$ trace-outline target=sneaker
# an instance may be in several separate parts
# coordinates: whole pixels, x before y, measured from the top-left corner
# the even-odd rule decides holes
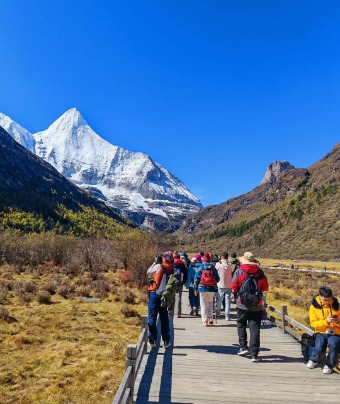
[[[240,348],[238,352],[237,351],[238,356],[239,354],[240,356],[249,354],[249,350],[246,348]]]
[[[153,340],[149,339],[148,343],[150,347],[151,348],[155,348],[156,346],[155,342]]]
[[[259,359],[258,355],[252,355],[251,359],[252,360],[250,361],[255,363],[260,361],[260,357]]]
[[[166,349],[170,347],[171,345],[170,341],[164,341],[163,343],[163,347]]]
[[[311,369],[316,368],[314,367],[318,364],[316,363],[311,360],[309,360],[306,366],[307,366],[307,368]]]
[[[227,316],[225,317],[226,321],[230,321],[230,316]]]
[[[328,367],[326,364],[323,369],[323,374],[331,374],[332,372],[332,368]]]

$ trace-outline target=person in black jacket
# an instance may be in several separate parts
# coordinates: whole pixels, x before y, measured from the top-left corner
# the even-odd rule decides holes
[[[180,253],[176,252],[174,254],[174,262],[173,266],[174,270],[174,274],[177,279],[178,283],[176,293],[177,294],[176,303],[177,316],[179,319],[182,315],[182,299],[183,285],[186,284],[187,278],[187,268],[184,262],[180,257]]]

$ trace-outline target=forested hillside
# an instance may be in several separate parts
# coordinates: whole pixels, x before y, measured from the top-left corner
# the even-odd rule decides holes
[[[198,213],[191,216],[177,233],[188,250],[206,249],[218,252],[225,250],[241,253],[247,250],[254,250],[258,256],[263,256],[281,258],[299,258],[328,259],[339,258],[340,204],[340,194],[339,190],[340,176],[340,142],[324,158],[306,169],[290,169],[282,173],[276,182],[259,186],[250,192],[227,201],[219,205],[206,207]]]

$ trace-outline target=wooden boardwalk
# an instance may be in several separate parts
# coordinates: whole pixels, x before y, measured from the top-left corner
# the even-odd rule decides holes
[[[136,403],[176,403],[180,404],[195,403],[316,403],[340,403],[340,378],[339,374],[323,375],[321,366],[309,371],[301,354],[300,345],[290,336],[282,333],[280,329],[271,325],[266,325],[261,328],[261,363],[252,363],[249,357],[237,357],[238,344],[235,307],[232,308],[232,320],[218,319],[217,324],[206,328],[202,326],[200,317],[189,317],[187,305],[187,294],[183,292],[183,318],[170,320],[173,347],[166,350],[161,346],[153,349],[143,359],[136,381],[134,399]]]

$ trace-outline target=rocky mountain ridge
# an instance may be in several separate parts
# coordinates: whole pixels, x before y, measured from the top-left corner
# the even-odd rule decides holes
[[[253,251],[259,256],[264,256],[282,258],[308,258],[331,259],[339,257],[340,201],[340,144],[338,142],[326,156],[306,169],[298,168],[291,168],[289,164],[273,165],[280,168],[280,172],[276,171],[275,179],[268,175],[267,180],[251,191],[220,204],[203,208],[199,213],[190,216],[176,234],[179,238],[184,248],[190,251],[206,249],[218,252],[227,251],[234,251],[241,253],[247,250]]]

